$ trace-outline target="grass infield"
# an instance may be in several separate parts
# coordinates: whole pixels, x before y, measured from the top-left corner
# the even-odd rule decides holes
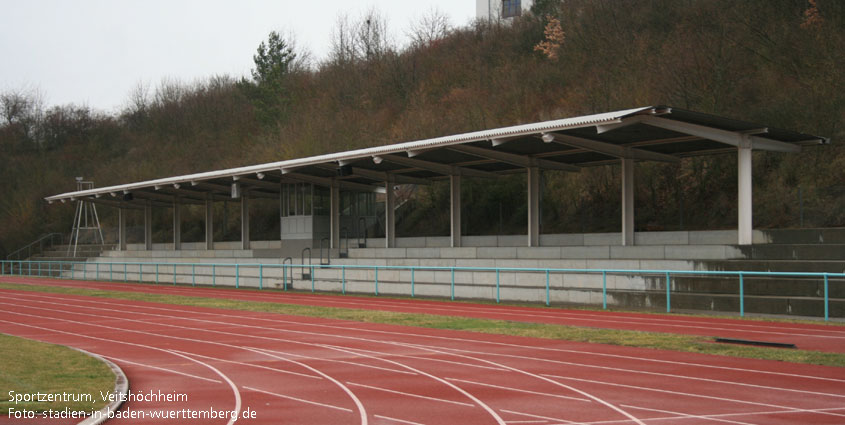
[[[114,389],[115,377],[110,368],[99,360],[83,353],[66,347],[0,334],[0,393],[0,417],[9,416],[9,409],[43,412],[50,410],[59,411],[66,408],[72,411],[84,411],[89,412],[98,410],[106,405],[99,392],[108,393]],[[51,394],[68,394],[70,398],[80,398],[79,394],[90,394],[94,401],[68,401],[38,402],[36,397],[36,401],[15,403],[9,395],[13,391],[14,395]]]
[[[558,325],[448,316],[297,305],[274,302],[259,302],[192,296],[153,294],[119,291],[119,284],[112,290],[89,289],[0,283],[0,289],[11,289],[38,292],[87,296],[178,305],[305,316],[438,329],[458,330],[484,333],[596,343],[737,357],[829,366],[845,367],[845,354],[723,344],[717,344],[704,337],[662,333],[604,329]]]

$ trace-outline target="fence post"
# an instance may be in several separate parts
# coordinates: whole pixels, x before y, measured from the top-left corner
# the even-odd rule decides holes
[[[42,275],[42,264],[39,260],[38,267],[38,276],[41,277]]]
[[[212,267],[212,283],[213,287],[216,287],[216,264],[213,264]]]
[[[124,282],[126,283],[128,280],[127,268],[127,264],[125,262],[124,265]]]
[[[500,303],[500,269],[496,267],[496,300],[497,304]]]
[[[239,272],[239,264],[237,264],[235,265],[236,289],[240,288],[239,287],[239,277],[240,279]]]
[[[455,294],[455,269],[453,266],[451,269],[451,300],[454,301],[455,297],[454,292]]]
[[[32,262],[30,261],[28,261],[28,276],[32,277]]]
[[[159,284],[159,265],[157,262],[155,265],[155,283],[158,284]]]
[[[284,264],[282,264],[283,268],[283,291],[287,291],[287,266]]]
[[[311,288],[313,294],[315,291],[315,270],[313,265],[311,265],[310,268]]]
[[[100,271],[99,262],[96,262],[95,265],[95,280],[98,281],[100,280]]]
[[[344,296],[346,292],[346,288],[345,269],[345,265],[343,265],[341,266],[342,272],[342,293]]]
[[[413,267],[411,267],[411,297],[414,298],[415,296],[415,268]]]
[[[176,270],[177,266],[175,263],[173,266],[173,285],[176,286],[176,274],[177,276]]]
[[[263,264],[259,264],[259,288],[260,290],[263,289]]]
[[[602,293],[603,295],[603,309],[607,310],[607,273],[606,271],[602,271],[603,289]]]
[[[109,265],[109,282],[113,282],[113,263],[110,262]]]
[[[139,283],[142,283],[143,269],[143,264],[139,264]]]
[[[829,321],[829,278],[827,272],[824,275],[824,315],[825,321]]]
[[[671,310],[671,290],[670,285],[671,287],[670,273],[666,271],[666,309],[667,313],[672,311]]]
[[[83,268],[83,280],[87,280],[87,263],[83,262],[80,262]]]
[[[739,275],[739,290],[740,312],[740,316],[744,318],[744,278],[742,272],[740,272]]]
[[[48,275],[51,279],[52,277],[52,262],[48,262]]]
[[[196,286],[195,275],[195,269],[196,265],[194,264],[192,264],[192,287],[194,287]]]
[[[375,292],[374,292],[377,297],[378,295],[378,268],[376,265],[375,270]]]

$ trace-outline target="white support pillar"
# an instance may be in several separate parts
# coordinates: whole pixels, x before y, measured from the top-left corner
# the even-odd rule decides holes
[[[127,251],[126,228],[126,221],[127,209],[122,207],[118,209],[118,247],[119,251]]]
[[[330,247],[333,249],[340,249],[340,189],[336,181],[333,178],[330,189]]]
[[[178,196],[174,197],[173,210],[173,242],[174,250],[181,250],[181,200]]]
[[[527,174],[528,210],[528,246],[531,247],[539,246],[539,237],[540,233],[539,229],[540,211],[540,171],[538,167],[529,167]]]
[[[450,190],[451,194],[450,199],[451,234],[450,232],[451,247],[461,247],[461,241],[462,230],[461,221],[461,210],[462,206],[461,199],[461,176],[453,174],[454,175],[450,175]]]
[[[152,250],[152,209],[151,202],[147,201],[144,207],[144,230],[145,250]]]
[[[241,226],[242,248],[244,250],[250,249],[250,230],[249,207],[249,199],[248,192],[242,189],[242,192],[240,197],[241,201]]]
[[[205,232],[206,250],[213,250],[214,246],[213,219],[213,197],[211,194],[207,194],[205,206]]]
[[[738,245],[749,245],[753,243],[753,227],[752,214],[753,210],[752,193],[752,150],[750,140],[748,136],[744,135],[742,140],[743,142],[738,149]]]
[[[622,184],[622,246],[632,246],[635,244],[634,237],[634,224],[635,220],[634,209],[634,160],[630,158],[624,158],[621,160],[622,168],[621,176]]]
[[[389,176],[385,184],[386,190],[385,215],[385,247],[390,248],[395,247],[395,203],[394,180],[392,176]]]

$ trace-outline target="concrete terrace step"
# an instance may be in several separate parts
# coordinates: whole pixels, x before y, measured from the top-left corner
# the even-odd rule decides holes
[[[845,261],[845,244],[833,243],[828,243],[820,244],[782,244],[756,245],[739,247],[740,251],[744,254],[745,258],[755,260],[838,260]]]

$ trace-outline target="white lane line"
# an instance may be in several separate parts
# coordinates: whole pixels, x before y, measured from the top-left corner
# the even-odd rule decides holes
[[[704,419],[711,418],[742,417],[746,416],[775,415],[781,415],[801,413],[816,413],[823,414],[832,411],[838,411],[845,410],[845,407],[838,407],[834,408],[810,409],[782,410],[728,413],[720,414],[698,415]],[[583,422],[582,425],[610,425],[619,424],[624,425],[629,421],[611,420],[606,421]],[[669,421],[676,422],[680,419],[686,419],[673,416],[668,417],[656,417],[647,419],[650,422]]]
[[[475,407],[473,404],[433,397],[417,394],[410,393],[394,390],[378,387],[358,383],[350,382],[346,382],[347,385],[365,388],[378,391],[401,395],[416,398],[458,405],[468,407]]]
[[[500,409],[501,412],[522,416],[533,418],[541,419],[547,422],[550,421],[557,423],[578,424],[575,422],[563,419],[526,413],[509,410],[504,409]],[[628,423],[630,421],[626,419],[620,422]]]
[[[442,351],[438,351],[431,348],[427,348],[424,346],[415,346],[412,344],[390,343],[393,345],[420,348],[428,351],[441,353],[442,354],[449,354],[461,357],[469,358],[477,361],[481,361],[495,365],[499,364],[484,360],[478,359],[471,357],[457,355],[453,353],[447,353]],[[578,390],[553,380],[541,377],[533,374],[528,375],[534,376],[540,379],[546,380],[552,383],[572,390],[581,393],[586,396],[592,398],[589,394],[583,393]],[[333,337],[341,337],[334,335],[327,335],[316,333],[311,333],[300,331],[294,331],[292,332],[313,335],[321,335]],[[242,336],[242,334],[236,334],[219,331],[209,331],[207,332],[212,332],[225,334]],[[384,341],[376,341],[359,338],[348,337],[348,338],[373,342],[379,342],[384,343]],[[252,336],[250,337],[274,340],[278,341],[278,339],[258,336]],[[166,325],[172,327],[196,330],[195,328],[190,328],[173,325]],[[218,322],[208,321],[197,319],[193,319],[201,322],[205,322],[220,323]],[[85,313],[73,313],[71,314],[86,315],[89,315]],[[603,404],[610,406],[602,401],[596,400]],[[510,367],[502,365],[498,365],[509,369]],[[619,409],[613,406],[612,409],[616,410]],[[122,319],[124,320],[133,321],[132,319]],[[528,372],[521,371],[519,372],[528,374]],[[37,307],[29,307],[38,309]],[[140,331],[132,331],[136,333]],[[514,370],[519,370],[517,369],[510,368]],[[146,323],[142,321],[137,322]],[[179,339],[185,339],[184,337]],[[207,342],[200,340],[198,341]]]
[[[524,370],[480,358],[441,351],[431,348],[422,348],[426,350],[437,353],[451,355],[489,364],[500,367],[553,384],[577,393],[605,406],[628,418],[635,423],[639,425],[646,425],[630,413],[603,399],[579,389],[551,379],[542,375],[535,374]],[[390,345],[421,348],[420,347],[413,344],[408,344],[394,342]]]
[[[318,359],[312,357],[312,359],[317,360],[333,362],[337,363],[346,364],[359,367],[368,368],[379,370],[386,371],[394,373],[417,376],[417,374],[412,372],[393,369],[391,368],[386,368],[367,364],[333,359]]]
[[[242,362],[231,360],[212,357],[198,354],[192,352],[191,355],[209,360],[220,362],[233,364],[255,368],[286,374],[289,374],[306,378],[321,380],[322,378],[318,376],[310,375],[266,366]]]
[[[118,363],[123,363],[137,366],[161,371],[179,375],[187,377],[206,381],[215,383],[222,384],[222,381],[211,379],[170,369],[155,366],[131,361],[110,356],[103,356],[103,357]]]
[[[545,420],[519,420],[515,421],[507,421],[508,424],[520,424],[529,423],[527,424],[536,423],[546,423],[549,421]]]
[[[477,313],[493,313],[503,316],[551,318],[551,319],[576,320],[595,322],[626,323],[637,322],[645,324],[666,323],[670,326],[709,329],[713,329],[714,323],[720,326],[733,325],[737,327],[724,330],[747,331],[761,333],[774,333],[788,335],[796,335],[796,333],[782,331],[792,331],[805,332],[809,331],[833,334],[832,338],[845,338],[836,334],[842,335],[845,331],[833,329],[808,329],[800,327],[792,327],[787,324],[783,327],[778,327],[778,332],[772,331],[770,326],[747,323],[740,323],[736,324],[707,322],[695,319],[691,320],[685,320],[683,325],[672,319],[631,317],[605,314],[568,311],[557,311],[551,312],[516,310],[506,310],[472,306],[450,307],[435,305],[426,305],[422,306],[387,301],[357,300],[353,301],[328,299],[324,297],[317,299],[318,302],[327,304],[348,305],[353,307],[370,306],[380,307],[384,306],[414,310]],[[240,299],[265,301],[270,300],[284,301],[289,300],[304,303],[315,297],[309,297],[278,294],[267,294],[263,296],[253,296],[249,294],[240,294]],[[197,294],[196,289],[183,289],[155,287],[157,291],[169,293],[183,293],[193,295]],[[206,294],[215,295],[231,295],[215,289],[203,288]],[[88,286],[99,288],[115,289],[115,286],[104,284],[89,284]],[[24,279],[20,283],[32,285],[42,283],[37,280],[31,283]],[[53,286],[78,287],[73,285],[64,285],[57,282],[52,282]],[[826,338],[826,335],[800,334],[804,336]]]
[[[845,383],[845,379],[839,379],[821,376],[814,376],[772,371],[713,365],[661,359],[578,350],[544,347],[531,347],[533,350],[556,353],[584,355],[638,361],[653,363],[685,366],[719,370],[735,371],[776,376]],[[463,343],[470,342],[487,345],[514,348],[526,348],[522,345],[483,340],[478,340],[417,333],[389,331],[369,329],[358,329],[365,332],[384,335],[411,336],[433,340],[450,341]],[[261,318],[254,318],[250,320],[269,322],[276,324],[285,323],[300,325],[309,325],[313,327],[335,329],[343,331],[348,330],[341,326],[314,323],[310,324],[289,320],[281,320]],[[198,311],[192,313],[229,318],[244,318],[236,315]],[[172,309],[159,307],[130,305],[131,307],[172,312]],[[77,301],[98,304],[113,305],[114,303],[85,300]],[[274,328],[273,329],[281,332],[306,333],[308,332]],[[206,321],[201,319],[187,318],[183,316],[169,316],[174,318],[201,321]],[[55,299],[61,298],[32,295],[28,295],[25,297]],[[548,359],[513,356],[519,358],[534,359],[540,361],[553,361]],[[312,333],[316,335],[330,335],[336,338],[344,338],[345,336],[339,335]],[[41,301],[45,303],[69,306],[64,303],[53,303]],[[352,338],[365,341],[374,341],[366,338]],[[163,317],[168,317],[145,313],[137,313]],[[496,354],[500,356],[508,356],[504,354]],[[239,325],[247,327],[254,327],[247,325]],[[213,323],[221,323],[213,321],[207,321]],[[108,311],[115,311],[108,309],[102,309]],[[456,349],[450,350],[461,351]]]
[[[698,394],[666,390],[654,388],[615,383],[602,381],[591,380],[578,378],[544,374],[543,376],[556,379],[569,380],[594,384],[605,385],[624,388],[634,389],[642,391],[648,391],[674,395],[684,396],[735,403],[769,407],[788,410],[801,411],[803,409],[767,403],[750,401]]]
[[[291,396],[276,393],[247,386],[242,387],[247,390],[265,394],[273,396],[280,398],[287,399],[295,401],[318,406],[328,408],[339,410],[349,413],[353,413],[353,410],[351,409],[323,403],[307,400]]]
[[[59,320],[65,322],[78,324],[139,334],[207,344],[216,345],[245,350],[297,364],[312,371],[319,374],[337,385],[351,397],[360,410],[361,422],[362,425],[368,425],[368,420],[364,407],[351,391],[342,384],[333,378],[309,366],[299,362],[270,354],[254,348],[239,346],[212,341],[198,339],[179,337],[129,329],[122,329],[98,324],[82,322],[68,319],[52,318],[51,320]],[[25,316],[46,319],[45,317],[17,312],[10,312],[8,313]],[[151,323],[138,320],[128,319],[121,319],[127,321],[149,324]],[[197,329],[195,329],[173,325],[167,325],[169,326],[197,331]],[[108,339],[110,341],[133,345],[140,345],[136,344]],[[299,342],[297,343],[310,346],[320,346],[322,345]],[[96,315],[84,313],[69,313],[72,314],[90,316],[96,316]],[[154,347],[150,347],[161,351],[170,352],[169,350]],[[0,322],[15,324],[15,322],[11,322],[0,320]],[[242,336],[248,336],[241,334],[225,333],[228,334]],[[280,340],[266,337],[264,338],[279,341]],[[102,338],[90,337],[95,339],[106,340]],[[42,329],[49,330],[48,328],[40,328]],[[220,333],[226,332],[214,331]],[[85,335],[78,335],[85,337]]]
[[[420,374],[442,383],[454,389],[472,400],[493,417],[497,424],[501,425],[505,425],[504,420],[488,405],[470,393],[460,387],[445,380],[439,377],[396,361],[390,360],[383,357],[376,357],[366,354],[362,354],[353,350],[335,346],[325,345],[326,348],[332,348],[338,351],[350,354],[390,363],[416,372]],[[382,352],[381,356],[385,356],[386,354]]]
[[[240,415],[242,402],[240,393],[237,387],[228,376],[209,364],[193,358],[180,351],[174,350],[164,350],[211,369],[228,383],[234,394],[235,398],[235,407],[232,416],[227,424],[228,425],[232,425],[239,419]]]
[[[647,371],[631,369],[619,368],[608,366],[594,365],[556,360],[546,359],[508,354],[489,353],[451,348],[444,348],[447,350],[464,353],[477,354],[486,354],[524,360],[547,362],[567,366],[571,366],[604,370],[664,377],[679,379],[699,381],[720,384],[741,386],[759,389],[779,391],[793,392],[810,395],[840,398],[845,398],[845,394],[837,394],[771,386],[732,381],[721,380],[683,375]]]
[[[265,350],[256,348],[242,347],[247,350],[250,351],[297,364],[322,376],[336,385],[350,397],[358,409],[360,420],[362,425],[368,425],[368,418],[366,410],[360,400],[348,387],[329,375],[315,368],[304,363],[299,362],[279,356]]]
[[[543,347],[532,347],[533,350],[559,353],[585,355],[673,365],[677,365],[719,370],[736,371],[750,373],[825,381],[845,383],[845,379],[840,379],[825,377],[752,369],[668,360],[579,350]],[[359,329],[365,332],[384,335],[413,336],[419,338],[466,343],[468,341],[475,343],[495,346],[523,348],[525,346],[513,344],[482,340],[469,340],[461,338],[413,333],[366,329]],[[253,320],[277,323],[287,323],[299,325],[306,325],[300,322],[285,320],[274,320],[262,318],[255,318]],[[229,318],[240,317],[235,315],[197,311],[193,313]],[[332,325],[319,324],[313,323],[312,327],[346,330],[344,327]],[[167,311],[172,313],[172,309],[157,307],[131,305],[136,308]],[[90,303],[112,305],[112,303],[83,300],[78,301]],[[553,361],[548,359],[514,356],[520,358],[534,359],[540,361]],[[182,316],[171,316],[175,318],[203,321],[205,320],[199,319],[186,318]],[[281,332],[306,332],[274,328]],[[33,295],[28,297],[38,298],[57,299],[44,296],[37,296]],[[44,302],[49,304],[68,305],[63,303],[56,303]],[[355,338],[360,340],[373,341],[362,338]],[[336,337],[345,337],[342,335],[332,335]],[[509,356],[504,354],[496,354],[500,356]],[[145,314],[154,315],[149,313],[137,313]],[[219,322],[209,321],[214,324]]]
[[[500,368],[461,362],[450,361],[443,359],[439,359],[431,357],[426,357],[410,355],[404,354],[406,355],[399,355],[402,357],[415,359],[419,360],[439,362],[461,366],[472,367],[484,369],[491,370],[506,372],[508,370]]]
[[[374,415],[374,417],[394,422],[411,425],[424,425],[419,423],[400,419],[385,416],[381,415]]]
[[[720,418],[711,417],[707,417],[699,415],[683,413],[672,411],[657,409],[641,407],[636,406],[624,405],[626,407],[631,409],[648,411],[653,412],[665,414],[675,415],[679,419],[702,419],[711,421],[729,423],[739,425],[756,425],[750,423],[731,420]]]
[[[500,389],[509,391],[525,393],[536,395],[559,398],[564,399],[585,402],[592,402],[588,399],[561,395],[527,390],[490,384],[471,381],[454,378],[444,378],[450,381],[459,382],[482,386]]]
[[[312,333],[301,331],[288,331],[290,332],[306,334],[311,335],[320,335],[332,337],[342,337],[335,335],[328,335],[316,333]],[[348,337],[348,338],[367,341],[370,342],[379,342],[384,343],[384,341],[379,341],[369,340],[361,338],[356,338]],[[190,319],[195,320],[202,322],[220,323],[218,322],[210,321],[198,319]],[[418,348],[427,350],[432,351],[431,349],[424,346],[419,346]],[[189,328],[181,327],[173,325],[167,325],[174,327],[195,330],[194,328]],[[207,332],[214,332],[228,334],[232,335],[231,333],[227,333],[219,331],[209,331]],[[257,336],[251,336],[256,338],[273,339],[269,338]],[[409,344],[400,344],[396,343],[395,345],[414,346]],[[549,381],[559,385],[564,385],[553,381]],[[84,313],[71,313],[74,314],[86,314]],[[253,326],[242,325],[248,327],[255,327]],[[456,354],[450,353],[444,353],[449,354],[455,355]],[[478,353],[481,354],[490,354],[488,353]],[[38,307],[29,307],[34,308],[38,309]],[[131,319],[122,319],[125,320],[133,320]],[[264,330],[267,328],[259,328]],[[461,350],[453,350],[456,351],[463,351]],[[143,323],[147,323],[142,321],[141,321]],[[490,364],[495,364],[494,362]],[[544,379],[543,377],[539,379]]]

